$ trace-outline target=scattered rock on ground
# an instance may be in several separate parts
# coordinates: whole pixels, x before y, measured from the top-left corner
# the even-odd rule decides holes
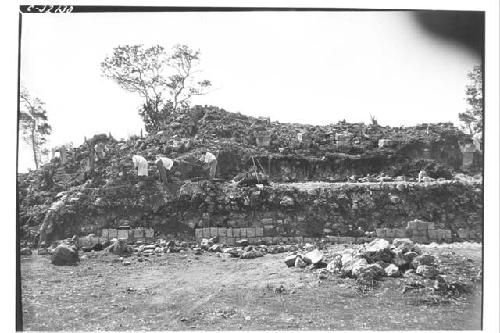
[[[78,251],[75,246],[70,245],[66,244],[60,244],[55,249],[52,254],[51,260],[52,264],[60,266],[65,265],[75,265],[79,260]]]
[[[397,277],[401,275],[401,273],[399,270],[398,266],[394,264],[391,264],[384,269],[387,276],[390,277]]]

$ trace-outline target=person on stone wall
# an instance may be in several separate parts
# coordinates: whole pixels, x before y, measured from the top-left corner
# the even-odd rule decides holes
[[[169,181],[170,171],[174,164],[173,160],[163,156],[157,155],[157,159],[155,162],[157,166],[158,169],[161,182],[165,184]]]
[[[418,175],[418,181],[419,183],[422,182],[427,175],[427,174],[424,170],[420,170],[419,174]]]
[[[202,157],[199,159],[205,164],[205,168],[209,168],[209,178],[212,179],[214,178],[216,174],[217,164],[217,157],[208,151],[204,151],[203,153],[202,151]]]
[[[133,155],[132,159],[134,167],[138,169],[138,175],[139,177],[144,176],[148,176],[148,164],[147,160],[143,157],[139,155]]]

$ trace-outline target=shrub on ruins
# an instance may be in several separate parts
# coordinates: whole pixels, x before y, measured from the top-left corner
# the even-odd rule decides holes
[[[480,66],[475,66],[467,75],[468,82],[467,82],[465,91],[466,95],[465,99],[468,105],[468,106],[465,112],[459,114],[459,119],[462,123],[462,128],[468,132],[468,134],[472,135],[479,139],[481,146],[483,145],[482,134],[483,136],[483,119],[484,115],[483,102],[483,92],[482,71]]]

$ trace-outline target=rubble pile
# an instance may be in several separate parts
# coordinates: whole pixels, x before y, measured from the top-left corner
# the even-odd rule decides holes
[[[419,246],[413,243],[410,239],[398,238],[391,243],[383,239],[375,239],[368,244],[350,248],[338,252],[328,253],[315,249],[305,253],[297,251],[291,253],[283,260],[287,267],[318,269],[319,278],[326,278],[327,274],[335,274],[344,278],[353,278],[359,283],[365,285],[372,285],[384,277],[418,277],[433,280],[435,292],[455,288],[453,283],[447,284],[444,277],[439,270],[439,262],[434,256],[422,252]]]

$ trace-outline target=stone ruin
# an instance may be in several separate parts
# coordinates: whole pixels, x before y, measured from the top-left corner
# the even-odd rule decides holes
[[[19,174],[19,223],[21,227],[21,238],[25,243],[38,244],[42,238],[47,244],[76,235],[83,242],[104,243],[115,238],[114,231],[126,220],[132,231],[127,231],[127,236],[115,234],[117,239],[148,241],[145,229],[156,238],[196,241],[208,237],[218,237],[229,245],[244,239],[255,245],[330,240],[334,242],[358,243],[367,242],[375,236],[389,239],[408,237],[420,243],[463,240],[481,240],[483,215],[482,180],[472,176],[464,165],[468,158],[460,151],[460,143],[466,141],[467,136],[453,127],[445,124],[426,124],[414,127],[396,128],[342,122],[325,126],[286,124],[230,113],[214,107],[195,107],[190,112],[167,119],[165,130],[121,141],[105,135],[106,155],[96,162],[92,174],[87,173],[91,144],[70,148],[64,162],[55,160],[28,174]],[[236,186],[232,179],[254,166],[269,179],[270,185]],[[208,180],[208,172],[196,163],[198,154],[205,149],[219,151],[216,179]],[[154,159],[159,154],[180,160],[172,169],[171,183],[164,184],[160,182]],[[147,177],[138,178],[130,159],[133,154],[144,156],[150,163]],[[419,184],[417,177],[420,170],[426,170],[429,178]]]

